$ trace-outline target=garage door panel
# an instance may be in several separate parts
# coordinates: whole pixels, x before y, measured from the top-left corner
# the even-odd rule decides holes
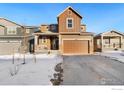
[[[88,44],[88,40],[63,40],[63,53],[66,54],[88,54],[88,50],[89,52],[88,47],[89,47]]]
[[[0,54],[12,54],[13,52],[13,48],[14,50],[14,52],[18,52],[19,46],[20,48],[21,43],[17,42],[15,43],[1,43],[0,41]]]

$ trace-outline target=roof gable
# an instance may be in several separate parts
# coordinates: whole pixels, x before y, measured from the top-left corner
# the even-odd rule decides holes
[[[61,17],[59,16],[64,13],[66,10],[70,9],[77,15],[82,19],[82,16],[70,6],[68,7],[64,10],[64,11],[60,13],[57,17]]]
[[[113,31],[106,32],[101,34],[103,35],[113,33],[117,34],[122,35],[124,36],[124,34],[123,33],[112,30]]]
[[[9,22],[18,26],[22,26],[21,25],[9,20],[5,18],[0,18],[2,20]],[[8,25],[2,24],[0,24],[1,25],[6,26]]]
[[[97,35],[96,36],[106,35],[110,35],[110,33],[115,33],[121,35],[123,35],[124,37],[124,34],[118,31],[112,30],[110,31],[104,32]]]

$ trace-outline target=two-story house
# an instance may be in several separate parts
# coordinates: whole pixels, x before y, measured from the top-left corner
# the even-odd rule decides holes
[[[31,51],[33,51],[33,45],[31,45],[32,43],[30,42],[33,42],[33,35],[32,35],[34,32],[35,27],[33,27],[23,26],[14,22],[4,18],[0,18],[0,54],[9,54],[21,52],[23,47],[25,46],[23,45],[27,46],[25,48],[26,52]],[[25,45],[24,43],[25,41]]]
[[[48,25],[45,24],[40,26],[41,30],[38,32],[34,33],[35,37],[35,52],[39,52],[45,50],[56,50],[60,51],[61,54],[66,55],[77,55],[92,54],[93,52],[93,34],[89,32],[86,32],[86,25],[82,24],[81,23],[82,16],[71,7],[69,6],[61,13],[57,16],[57,18],[58,24],[54,24]]]

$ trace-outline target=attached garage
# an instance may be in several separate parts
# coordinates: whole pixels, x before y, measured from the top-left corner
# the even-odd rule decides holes
[[[89,40],[63,40],[63,54],[66,55],[80,55],[89,54],[90,50],[89,45]]]
[[[13,48],[14,50],[14,52],[17,53],[18,52],[21,45],[21,42],[17,41],[18,42],[0,42],[0,55],[6,55],[14,53],[13,52]]]

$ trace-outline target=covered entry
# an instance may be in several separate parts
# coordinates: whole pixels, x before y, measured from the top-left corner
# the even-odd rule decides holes
[[[111,30],[113,31],[106,32],[99,34],[94,37],[94,47],[95,45],[94,49],[96,52],[100,52],[99,51],[103,52],[108,51],[123,50],[123,46],[124,48],[123,43],[124,43],[123,40],[124,35],[122,33],[118,32]]]
[[[90,49],[89,46],[89,41],[87,40],[63,40],[63,54],[67,55],[65,54],[69,55],[67,54],[72,55],[77,55],[88,54],[90,50],[88,49]]]

